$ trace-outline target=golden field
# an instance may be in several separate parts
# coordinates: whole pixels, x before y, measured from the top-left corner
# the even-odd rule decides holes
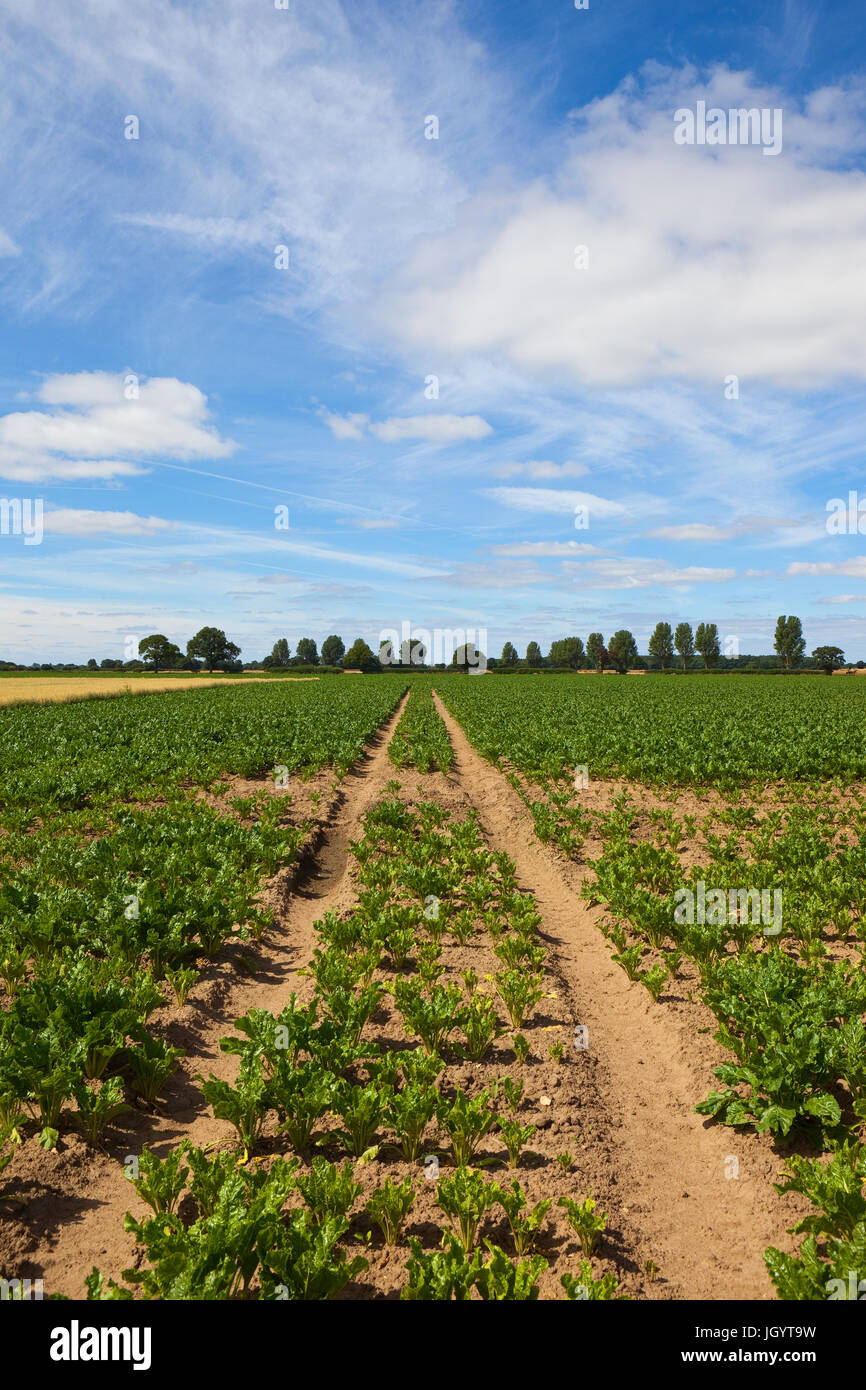
[[[126,693],[139,694],[167,690],[260,680],[259,675],[229,677],[219,673],[210,676],[201,674],[155,676],[151,675],[120,676],[13,676],[0,679],[0,706],[26,702],[47,703],[97,697],[109,697]],[[315,680],[319,678],[313,677],[280,677],[289,680]]]

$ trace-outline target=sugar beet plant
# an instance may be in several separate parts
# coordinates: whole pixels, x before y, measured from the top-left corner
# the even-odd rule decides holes
[[[388,749],[389,757],[396,767],[411,766],[424,773],[437,769],[447,774],[453,763],[453,752],[444,723],[434,705],[429,687],[416,681],[412,687],[409,701],[403,712]]]
[[[444,1221],[457,1237],[433,1254],[424,1253],[410,1229],[406,1298],[532,1299],[547,1261],[531,1253],[550,1203],[528,1209],[521,1189],[486,1181],[474,1165],[504,1165],[501,1139],[514,1165],[534,1129],[518,1120],[523,1084],[509,1079],[473,1094],[448,1082],[449,1062],[488,1052],[503,1029],[490,976],[447,977],[448,924],[465,915],[455,939],[473,940],[486,931],[493,945],[513,943],[501,958],[516,976],[521,964],[529,967],[530,998],[522,997],[521,1020],[532,1013],[543,967],[535,904],[516,890],[511,863],[486,849],[475,817],[457,823],[432,802],[409,807],[388,795],[365,815],[362,839],[352,847],[357,869],[357,906],[344,914],[330,912],[317,924],[318,942],[306,972],[313,991],[305,1004],[293,994],[280,1014],[256,1008],[239,1018],[220,1048],[238,1060],[236,1077],[201,1079],[204,1098],[233,1132],[236,1150],[209,1159],[187,1145],[160,1163],[147,1154],[137,1192],[154,1207],[152,1217],[126,1220],[145,1257],[140,1269],[124,1273],[125,1286],[138,1287],[145,1298],[318,1298],[335,1296],[366,1264],[352,1256],[351,1239],[402,1242],[418,1190],[413,1174],[377,1179],[377,1166],[395,1156],[412,1163],[436,1154],[446,1168],[435,1190]],[[486,1255],[474,1249],[480,1223],[500,1207],[509,1217],[513,1252],[485,1240]],[[387,1008],[404,1024],[407,1045],[384,1048],[377,1029]],[[127,1296],[96,1272],[89,1283],[92,1298]],[[363,1205],[365,1174],[374,1184]]]

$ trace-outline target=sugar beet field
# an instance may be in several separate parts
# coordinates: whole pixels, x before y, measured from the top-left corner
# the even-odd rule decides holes
[[[0,710],[0,1277],[42,1282],[45,1297],[99,1300],[799,1300],[855,1299],[866,1274],[866,681],[816,678],[385,676],[237,685]]]

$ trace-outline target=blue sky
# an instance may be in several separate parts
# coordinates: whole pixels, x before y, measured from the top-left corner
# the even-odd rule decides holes
[[[249,659],[264,656],[279,635],[376,639],[400,625],[487,631],[487,648],[629,626],[643,649],[657,619],[711,621],[743,651],[769,651],[778,613],[800,614],[809,646],[829,641],[866,658],[866,559],[860,534],[828,534],[827,502],[866,492],[863,462],[866,293],[866,12],[859,2],[664,3],[554,0],[467,4],[230,0],[220,3],[8,0],[0,43],[0,303],[0,497],[44,500],[43,542],[0,534],[0,657],[22,661],[123,656],[128,638],[160,630],[182,645],[205,622],[224,627]],[[782,149],[768,157],[759,144],[677,145],[673,112],[708,108],[782,111]],[[274,526],[278,506],[289,507],[289,530]]]

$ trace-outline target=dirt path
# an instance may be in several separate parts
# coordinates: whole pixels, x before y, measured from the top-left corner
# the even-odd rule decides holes
[[[521,886],[534,893],[574,1007],[574,1022],[589,1029],[589,1052],[599,1065],[597,1080],[614,1134],[612,1161],[617,1186],[635,1241],[647,1250],[666,1278],[666,1297],[682,1299],[770,1299],[775,1295],[762,1261],[762,1250],[770,1243],[789,1250],[796,1244],[786,1232],[800,1211],[792,1199],[779,1197],[772,1187],[783,1163],[769,1138],[709,1125],[692,1108],[709,1091],[720,1050],[703,1028],[715,1030],[713,1017],[700,1002],[673,1012],[651,1002],[644,987],[630,980],[611,958],[594,911],[578,895],[585,872],[564,864],[535,838],[529,813],[504,777],[474,750],[434,691],[434,701],[446,725],[456,756],[450,779],[475,803],[488,838],[515,861]]]
[[[276,909],[277,924],[258,947],[233,948],[205,968],[185,1007],[167,1006],[153,1014],[150,1023],[172,1043],[188,1052],[160,1100],[158,1111],[136,1110],[113,1124],[105,1154],[86,1144],[73,1129],[65,1130],[58,1150],[45,1154],[32,1139],[24,1145],[4,1174],[3,1189],[17,1201],[0,1203],[0,1272],[7,1277],[42,1278],[45,1298],[56,1291],[77,1299],[84,1296],[84,1278],[95,1265],[114,1278],[133,1263],[133,1239],[123,1231],[123,1216],[129,1210],[139,1219],[149,1211],[125,1177],[124,1165],[146,1145],[161,1155],[186,1138],[198,1146],[227,1140],[226,1122],[215,1120],[194,1079],[197,1073],[234,1081],[238,1060],[219,1051],[219,1039],[231,1031],[232,1020],[255,1007],[280,1012],[292,992],[311,993],[312,982],[298,978],[297,972],[310,958],[315,942],[313,924],[330,908],[341,908],[352,891],[345,877],[350,841],[360,833],[360,820],[394,773],[387,756],[388,745],[408,697],[408,693],[368,747],[368,754],[342,780],[326,806],[300,863],[279,872],[266,887],[264,899]],[[255,956],[256,971],[252,976],[237,968],[240,955]]]

